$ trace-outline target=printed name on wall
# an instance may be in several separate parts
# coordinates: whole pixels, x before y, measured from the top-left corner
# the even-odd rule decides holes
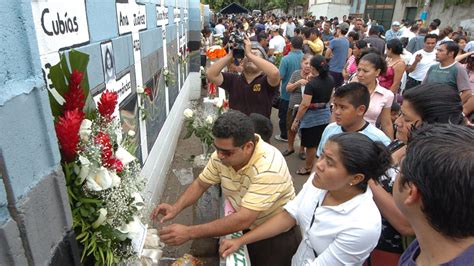
[[[89,41],[89,32],[86,12],[84,0],[72,1],[66,5],[61,1],[38,2],[34,1],[31,3],[36,35],[38,40],[38,44],[40,55],[45,55],[52,52],[56,52],[62,48],[69,47],[79,44],[85,43]],[[58,62],[50,62],[52,65]]]

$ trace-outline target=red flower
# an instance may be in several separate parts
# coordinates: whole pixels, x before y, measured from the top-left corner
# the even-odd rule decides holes
[[[148,87],[147,86],[144,90],[144,92],[147,96],[151,98],[152,92],[150,88]]]
[[[222,108],[225,110],[229,108],[229,102],[226,100],[224,100],[223,103]]]
[[[115,108],[117,104],[117,100],[118,96],[116,92],[109,92],[107,89],[106,91],[102,93],[100,100],[98,104],[98,108],[99,112],[102,116],[108,120],[112,119],[112,116],[114,112]]]
[[[70,81],[70,86],[73,85],[71,86],[79,87],[83,79],[84,73],[78,71],[74,69],[72,73],[71,72]]]
[[[70,77],[69,84],[69,89],[63,96],[65,100],[64,107],[64,111],[71,111],[77,109],[82,112],[85,104],[85,97],[84,92],[81,86],[81,84],[84,74],[74,69]]]
[[[216,93],[216,87],[214,83],[210,83],[209,85],[209,89],[208,94],[213,95],[217,94]]]
[[[75,159],[77,150],[77,146],[79,142],[79,131],[81,123],[83,119],[83,113],[77,109],[71,111],[66,111],[62,117],[60,117],[55,126],[56,132],[63,158],[67,162],[73,161]]]
[[[115,159],[113,156],[113,148],[110,140],[110,136],[109,135],[102,132],[99,132],[95,138],[95,142],[96,144],[100,144],[102,149],[101,154],[102,165],[108,168],[112,168],[115,164]]]
[[[118,159],[114,158],[114,163],[112,167],[119,173],[123,171],[123,163]]]

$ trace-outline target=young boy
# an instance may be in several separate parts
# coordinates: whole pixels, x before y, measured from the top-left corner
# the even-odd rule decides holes
[[[330,136],[344,132],[360,132],[375,141],[380,141],[386,145],[390,145],[390,140],[383,132],[363,119],[370,102],[370,94],[366,86],[358,82],[354,82],[337,88],[334,93],[333,108],[333,115],[336,121],[327,126],[324,131],[316,153],[319,158],[322,153],[322,151],[326,142]]]

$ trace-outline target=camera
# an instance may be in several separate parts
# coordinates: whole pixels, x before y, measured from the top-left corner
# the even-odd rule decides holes
[[[237,31],[235,31],[231,33],[229,41],[232,45],[232,51],[234,59],[243,59],[245,55],[245,51],[244,38],[245,40],[244,34]]]

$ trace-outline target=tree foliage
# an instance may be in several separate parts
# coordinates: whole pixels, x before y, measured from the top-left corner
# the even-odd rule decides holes
[[[272,0],[268,1],[262,0],[238,0],[234,1],[230,0],[203,0],[205,4],[209,4],[211,9],[215,10],[217,12],[228,5],[234,2],[250,10],[258,9],[264,11],[279,8],[283,9],[286,13],[290,9],[288,8],[300,5],[308,5],[307,0]],[[459,1],[461,0],[456,0]]]

